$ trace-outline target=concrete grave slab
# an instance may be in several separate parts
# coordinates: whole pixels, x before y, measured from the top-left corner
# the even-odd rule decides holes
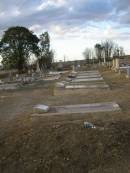
[[[51,71],[47,74],[52,75],[56,75],[68,73],[70,71],[59,71],[61,72],[57,71]]]
[[[99,73],[99,71],[97,70],[92,70],[88,71],[81,71],[77,72],[80,74],[81,73]]]
[[[75,82],[71,81],[71,83],[70,81],[68,85],[106,85],[106,82],[102,81],[89,81]],[[67,85],[67,84],[66,83],[66,85]]]
[[[75,79],[71,81],[74,82],[86,82],[89,81],[87,82],[92,81],[102,81],[104,79],[101,77],[99,78],[91,78],[79,79]]]
[[[92,75],[100,75],[100,73],[78,73],[77,76],[81,76]]]
[[[111,90],[108,88],[80,88],[76,89],[76,88],[71,89],[59,88],[55,88],[53,94],[56,96],[61,96],[65,97],[63,96],[78,95],[79,94],[83,96],[86,95],[87,97],[87,94],[91,92],[92,93],[96,93],[100,91],[100,92],[104,90]]]
[[[77,76],[76,79],[80,79],[91,78],[100,78],[102,76],[100,75],[86,75],[82,76]]]
[[[17,83],[5,83],[0,85],[0,89],[1,91],[4,90],[14,90],[20,88],[20,85]]]
[[[103,88],[101,89],[105,88],[109,88],[110,87],[106,84],[101,85],[103,84],[98,84],[96,85],[68,85],[64,87],[67,89],[90,89]]]
[[[120,111],[121,110],[118,104],[114,102],[108,102],[104,103],[100,103],[86,104],[71,105],[59,106],[55,106],[51,107],[51,111],[47,113],[42,114],[41,116],[50,115],[54,115],[69,114],[78,114],[76,113],[83,114],[87,113],[102,112],[118,111]],[[35,115],[35,116],[39,116],[37,115],[39,114]]]

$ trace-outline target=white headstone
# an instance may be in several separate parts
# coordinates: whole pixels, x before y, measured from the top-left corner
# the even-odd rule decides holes
[[[65,84],[61,82],[57,82],[56,85],[56,86],[60,88],[64,88],[65,86]]]
[[[3,84],[3,81],[0,80],[0,84]]]
[[[41,104],[37,105],[34,107],[34,111],[38,113],[47,113],[49,111],[50,107],[46,105],[39,105]]]

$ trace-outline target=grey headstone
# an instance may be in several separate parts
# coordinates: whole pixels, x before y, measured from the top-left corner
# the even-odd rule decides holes
[[[127,70],[127,77],[130,78],[130,66]]]

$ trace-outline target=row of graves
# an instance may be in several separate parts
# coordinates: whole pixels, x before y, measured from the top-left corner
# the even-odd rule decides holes
[[[8,75],[9,76],[3,79],[0,79],[0,91],[7,90],[14,90],[22,88],[25,86],[28,86],[37,84],[39,82],[46,81],[44,82],[49,81],[54,81],[59,80],[62,75],[62,74],[67,73],[66,71],[60,72],[56,72],[52,71],[46,72],[46,73],[42,71],[39,68],[38,70],[34,72],[29,70],[28,73],[24,74],[15,74],[15,75],[10,72]]]
[[[66,95],[67,96],[73,94],[73,96],[76,94],[82,94],[90,92],[98,92],[96,91],[102,92],[102,90],[110,90],[108,83],[107,85],[103,78],[99,72],[100,71],[81,71],[77,72],[73,71],[69,74],[65,81],[59,82],[57,82],[55,87],[54,90],[54,94],[55,96],[59,95],[62,96]],[[77,113],[81,114],[97,112],[105,112],[116,111],[120,111],[120,109],[119,105],[115,102],[105,102],[103,103],[83,104],[70,105],[54,106],[49,106],[41,104],[35,106],[34,108],[34,112],[33,116],[41,116],[60,115],[65,114],[63,115],[70,114],[77,114]]]
[[[82,93],[84,94],[85,92],[94,91],[105,89],[109,89],[109,86],[106,84],[101,75],[98,71],[81,71],[77,73],[78,72],[72,71],[68,76],[65,81],[60,82],[56,83],[56,86],[54,90],[54,95],[64,95],[78,93]]]

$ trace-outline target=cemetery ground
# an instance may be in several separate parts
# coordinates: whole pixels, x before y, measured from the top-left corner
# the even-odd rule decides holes
[[[35,86],[31,86],[15,91],[0,91],[0,173],[76,173],[130,173],[130,97],[130,80],[125,78],[124,74],[120,75],[107,69],[99,69],[104,78],[106,83],[109,85],[111,90],[105,90],[80,94],[80,93],[64,96],[54,96],[53,93],[54,82],[49,82],[39,83]],[[59,105],[85,104],[90,103],[111,102],[116,101],[121,106],[121,111],[113,112],[103,112],[97,113],[77,114],[34,117],[33,114],[33,108],[36,104]],[[84,121],[90,122],[97,127],[94,129],[88,129],[84,128]]]

